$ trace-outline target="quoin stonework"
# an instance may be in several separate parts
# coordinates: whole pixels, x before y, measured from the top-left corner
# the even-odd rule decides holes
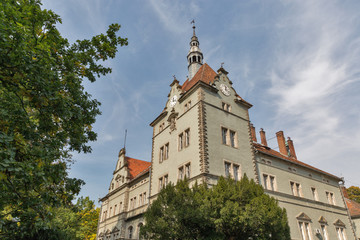
[[[176,78],[171,82],[169,96],[164,109],[150,125],[153,129],[151,163],[126,156],[125,148],[120,150],[111,181],[108,194],[101,199],[101,212],[98,226],[97,239],[139,239],[139,230],[144,223],[143,214],[162,188],[170,182],[175,183],[180,179],[188,178],[191,183],[206,183],[211,186],[216,183],[220,175],[238,180],[245,174],[263,186],[266,193],[278,199],[279,205],[287,210],[292,239],[315,240],[315,239],[336,240],[357,239],[342,190],[343,179],[309,165],[297,159],[293,141],[285,136],[283,131],[277,131],[278,152],[267,145],[265,130],[261,129],[257,135],[256,130],[250,121],[249,109],[253,106],[236,93],[226,71],[222,66],[216,71],[203,61],[203,56],[194,26],[190,44],[190,50],[187,56],[189,77],[182,85]]]

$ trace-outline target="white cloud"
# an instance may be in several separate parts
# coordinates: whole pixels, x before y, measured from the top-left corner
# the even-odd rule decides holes
[[[177,34],[187,34],[189,30],[189,24],[191,20],[197,16],[200,9],[198,5],[197,5],[195,1],[191,1],[190,3],[183,1],[175,1],[155,0],[151,0],[150,3],[152,8],[155,12],[166,29],[171,32]]]
[[[358,148],[354,142],[354,138],[359,140],[360,132],[357,122],[353,121],[349,124],[348,114],[350,110],[356,118],[360,118],[359,105],[343,105],[360,100],[358,95],[347,95],[354,85],[359,83],[360,67],[360,36],[357,28],[353,24],[355,19],[359,22],[358,14],[345,11],[341,6],[341,2],[315,1],[285,1],[289,10],[286,15],[282,16],[277,25],[277,33],[279,37],[279,46],[275,57],[275,61],[269,76],[272,85],[269,92],[274,99],[277,113],[275,121],[279,124],[299,123],[290,127],[290,132],[295,135],[302,146],[302,156],[309,158],[320,157],[312,161],[326,162],[326,157],[335,162],[342,153],[350,150],[358,153]]]

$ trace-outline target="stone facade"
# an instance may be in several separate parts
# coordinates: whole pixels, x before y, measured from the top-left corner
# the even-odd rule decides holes
[[[222,67],[216,72],[205,63],[197,71],[191,79],[187,79],[181,86],[176,79],[170,84],[171,89],[164,109],[156,119],[150,124],[153,129],[151,163],[126,157],[124,148],[120,152],[108,193],[102,200],[101,212],[98,228],[97,239],[138,239],[139,228],[144,224],[143,213],[159,192],[169,182],[175,183],[186,176],[192,185],[195,181],[200,183],[215,184],[220,175],[240,179],[244,174],[254,179],[265,188],[266,193],[278,199],[279,205],[287,210],[292,239],[355,239],[355,234],[341,189],[342,179],[297,160],[292,139],[285,140],[283,132],[279,131],[277,135],[279,146],[279,152],[267,147],[265,132],[260,130],[262,142],[258,144],[254,126],[250,125],[249,110],[252,106],[237,94],[226,72]]]

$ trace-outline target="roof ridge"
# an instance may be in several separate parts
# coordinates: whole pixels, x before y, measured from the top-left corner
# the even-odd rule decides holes
[[[200,78],[201,81],[204,81],[202,80],[203,78],[204,72],[206,65],[206,63],[204,63],[204,65],[202,66],[204,66],[202,70],[202,74]]]

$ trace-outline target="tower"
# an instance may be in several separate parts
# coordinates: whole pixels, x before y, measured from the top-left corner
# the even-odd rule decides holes
[[[190,42],[190,50],[187,58],[189,65],[189,78],[181,85],[177,79],[173,80],[167,102],[163,110],[150,125],[153,129],[153,144],[150,187],[150,197],[154,199],[161,189],[169,182],[175,183],[186,176],[190,183],[195,182],[205,182],[210,185],[215,184],[219,176],[224,175],[238,179],[245,174],[251,178],[255,178],[254,157],[251,142],[249,118],[248,110],[252,105],[241,98],[234,89],[225,69],[221,66],[216,72],[206,63],[202,63],[203,55],[199,47],[199,41],[195,33],[195,26],[193,26],[193,35]]]
[[[192,79],[193,77],[202,65],[203,63],[203,55],[199,47],[199,42],[197,37],[195,33],[195,25],[193,25],[193,35],[190,42],[190,49],[188,55],[187,54],[188,65],[189,79]]]

